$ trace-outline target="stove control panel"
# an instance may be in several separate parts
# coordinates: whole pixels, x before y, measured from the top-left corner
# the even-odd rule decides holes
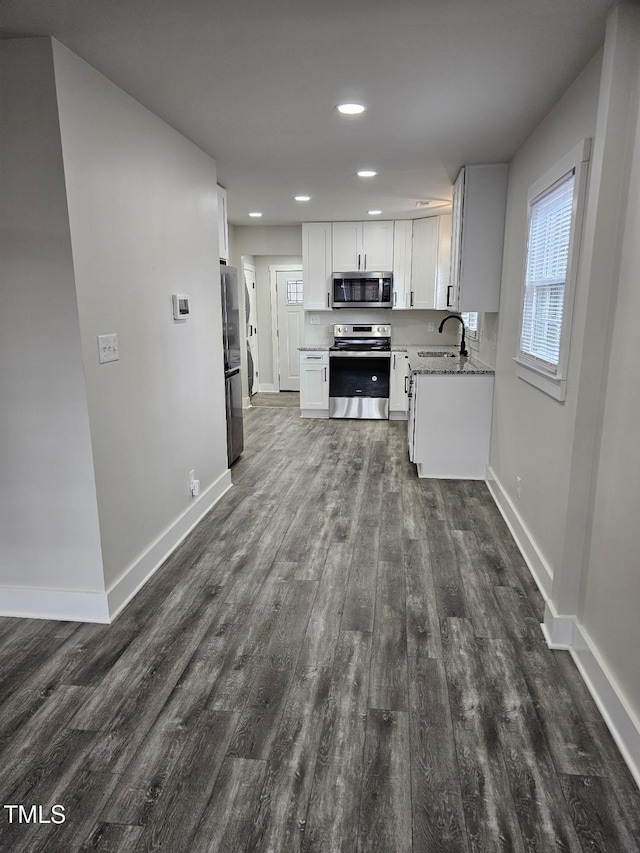
[[[387,324],[383,325],[355,324],[348,325],[344,324],[334,325],[334,339],[358,337],[359,338],[390,338],[391,334],[391,326]]]

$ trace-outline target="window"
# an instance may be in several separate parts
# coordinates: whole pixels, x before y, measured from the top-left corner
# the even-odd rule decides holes
[[[589,141],[586,140],[529,190],[528,234],[518,356],[515,360],[517,364],[517,375],[559,400],[565,400],[566,370],[581,223]]]
[[[467,337],[473,340],[478,338],[478,312],[462,312],[461,316],[466,328]]]
[[[287,304],[292,305],[303,305],[303,280],[287,280]]]

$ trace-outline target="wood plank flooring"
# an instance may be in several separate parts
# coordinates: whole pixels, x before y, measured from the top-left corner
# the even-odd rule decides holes
[[[0,814],[0,852],[170,853],[504,853],[573,851],[640,852],[640,795],[568,653],[548,650],[541,635],[542,599],[483,483],[418,480],[407,458],[404,423],[302,420],[295,409],[254,407],[246,415],[246,450],[233,470],[234,486],[110,627],[0,618],[0,800],[8,804],[65,806],[66,823],[9,824],[7,809]]]

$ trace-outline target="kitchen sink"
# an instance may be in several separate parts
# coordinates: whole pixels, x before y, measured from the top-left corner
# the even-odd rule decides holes
[[[459,354],[454,351],[420,351],[416,354],[421,358],[444,357],[451,357],[455,358]]]

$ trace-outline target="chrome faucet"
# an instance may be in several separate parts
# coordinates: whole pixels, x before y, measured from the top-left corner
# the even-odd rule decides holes
[[[466,349],[465,338],[465,327],[464,322],[460,316],[452,314],[450,314],[442,320],[440,324],[438,329],[439,333],[442,333],[445,322],[450,319],[456,319],[461,323],[462,327],[462,333],[460,347],[460,357],[468,357],[468,353]]]

